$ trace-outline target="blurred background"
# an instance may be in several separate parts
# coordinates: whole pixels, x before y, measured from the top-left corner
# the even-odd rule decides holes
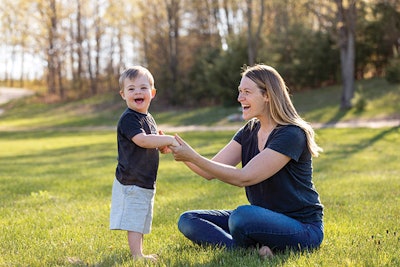
[[[355,89],[354,83],[358,80],[380,77],[391,83],[400,82],[400,0],[197,0],[35,0],[2,0],[0,6],[0,87],[23,87],[33,89],[57,101],[81,98],[112,91],[118,92],[118,77],[121,70],[126,66],[139,64],[148,67],[155,77],[158,103],[165,106],[182,106],[193,107],[222,105],[227,106],[236,105],[237,88],[243,66],[264,63],[275,67],[283,76],[292,92],[310,90],[317,90],[323,86],[341,84],[342,88],[339,106],[344,110],[351,107]]]

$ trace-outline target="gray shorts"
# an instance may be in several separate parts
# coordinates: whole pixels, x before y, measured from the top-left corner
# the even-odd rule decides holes
[[[110,218],[110,230],[126,230],[146,234],[150,233],[151,229],[154,202],[155,190],[142,188],[134,185],[124,186],[115,178],[113,185]]]

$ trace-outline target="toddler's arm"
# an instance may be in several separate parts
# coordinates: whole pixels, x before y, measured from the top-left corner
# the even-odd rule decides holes
[[[167,135],[158,135],[141,133],[136,135],[131,140],[137,145],[143,148],[160,148],[168,146],[178,146],[179,144],[174,137],[175,136]]]

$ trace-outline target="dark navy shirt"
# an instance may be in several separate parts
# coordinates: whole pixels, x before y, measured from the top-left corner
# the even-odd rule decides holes
[[[124,185],[136,185],[143,188],[154,189],[155,187],[156,180],[159,163],[159,152],[157,148],[143,148],[135,144],[132,140],[134,136],[140,133],[153,134],[157,134],[157,126],[154,119],[150,113],[144,114],[135,111],[128,108],[121,116],[118,123],[117,131],[118,153],[118,164],[116,168],[116,177],[119,182]]]
[[[322,221],[323,213],[323,206],[320,201],[319,196],[312,182],[312,157],[308,149],[307,144],[306,136],[304,132],[300,127],[292,125],[283,126],[279,125],[270,133],[264,149],[268,148],[292,158],[281,170],[269,178],[257,184],[245,188],[248,201],[253,205],[260,206],[273,211],[281,213],[303,222],[313,222]],[[257,134],[261,124],[256,120],[252,128],[250,122],[244,126],[235,134],[234,138],[242,147],[242,166],[244,166],[254,157],[259,154]]]

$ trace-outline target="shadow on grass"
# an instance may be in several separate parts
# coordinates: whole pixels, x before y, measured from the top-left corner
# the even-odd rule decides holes
[[[52,128],[45,129],[14,131],[0,131],[0,139],[16,140],[37,139],[39,140],[42,139],[57,137],[55,138],[68,137],[75,137],[73,136],[83,137],[88,136],[109,134],[109,131],[95,131],[97,130],[90,131],[86,131],[70,129],[64,130],[51,127]]]
[[[120,253],[109,254],[109,255],[103,257],[101,262],[99,262],[92,266],[106,267],[113,266],[121,266],[119,265],[126,266],[136,266],[135,261],[132,259],[130,254],[128,250],[124,250]],[[147,262],[143,260],[139,260],[137,263],[141,263],[143,264],[139,266],[149,266],[150,262]],[[89,266],[87,265],[78,265],[81,266]]]
[[[372,146],[377,142],[389,135],[400,131],[400,126],[396,126],[396,127],[387,128],[383,129],[376,134],[376,135],[366,139],[360,140],[355,136],[353,140],[350,144],[343,144],[335,147],[335,152],[337,155],[336,157],[332,157],[331,160],[335,160],[339,158],[343,159],[343,156],[347,156],[351,155],[355,153],[358,153],[367,148]],[[352,131],[354,130],[349,130]]]
[[[292,252],[288,252],[277,254],[274,257],[263,260],[259,256],[256,248],[247,248],[225,249],[224,247],[206,246],[200,246],[187,242],[182,245],[177,245],[170,249],[174,250],[174,254],[179,255],[179,257],[169,258],[161,258],[161,266],[174,266],[172,267],[189,266],[201,267],[210,266],[244,266],[248,267],[269,266],[282,266],[292,254]]]
[[[349,109],[344,110],[342,109],[338,109],[334,115],[324,124],[323,125],[322,127],[331,125],[336,123],[340,121],[341,121],[342,118],[346,116],[346,114],[351,110]]]

